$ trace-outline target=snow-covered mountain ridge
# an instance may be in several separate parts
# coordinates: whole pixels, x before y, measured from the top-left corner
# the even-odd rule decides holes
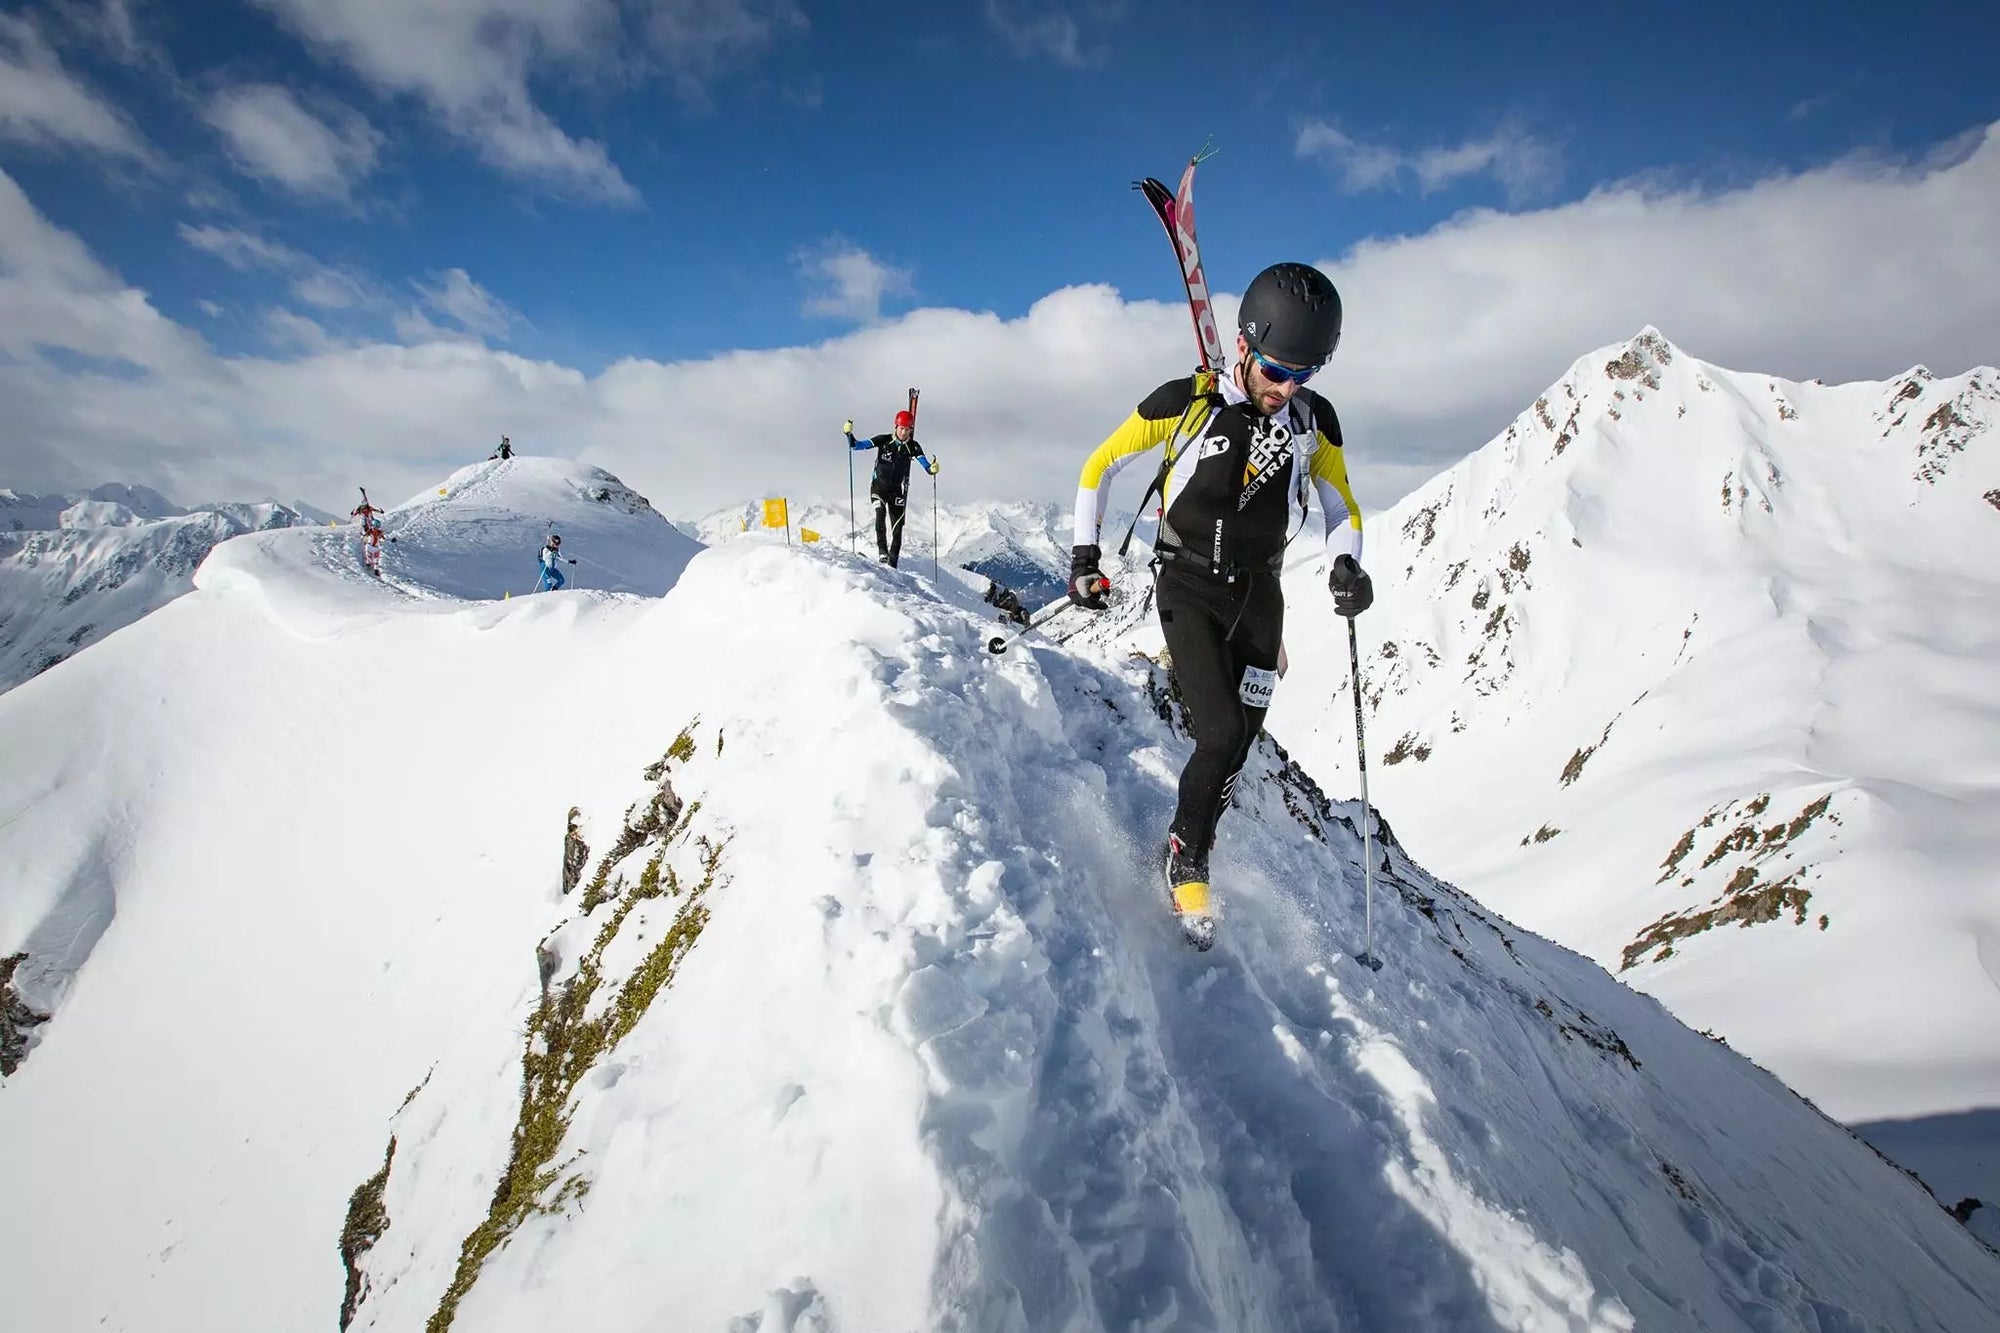
[[[965,570],[1012,590],[1026,606],[1040,606],[1063,596],[1070,556],[1072,512],[1068,505],[982,502],[933,504],[920,474],[913,483],[900,558],[901,566],[928,572],[935,555],[941,575],[945,568]],[[876,552],[873,512],[865,493],[857,497],[852,533],[846,506],[822,500],[802,500],[791,515],[794,531],[813,531],[821,539],[866,555]],[[719,510],[703,518],[691,531],[705,544],[714,545],[762,526],[761,501]]]
[[[1444,875],[1528,926],[1570,944],[1761,1060],[1843,1119],[1947,1114],[2000,1106],[2000,911],[1991,868],[2000,857],[2000,556],[2000,374],[1987,366],[1945,379],[1918,368],[1887,382],[1827,385],[1724,370],[1697,360],[1652,330],[1581,359],[1498,438],[1372,522],[1368,558],[1378,583],[1378,608],[1363,619],[1364,680],[1382,809]],[[1303,669],[1277,698],[1272,731],[1330,777],[1354,765],[1344,654],[1329,617],[1303,616],[1287,632]],[[1292,575],[1294,605],[1325,600],[1311,568]]]
[[[37,495],[0,489],[0,691],[7,690],[190,590],[199,564],[218,543],[244,533],[297,525],[310,521],[295,508],[271,503],[207,505],[185,510],[146,488],[110,484],[77,496]]]
[[[1766,1075],[1573,954],[1516,929],[1430,876],[1378,829],[1373,940],[1387,967],[1363,970],[1359,811],[1267,740],[1252,758],[1216,855],[1225,926],[1215,954],[1188,954],[1165,915],[1155,858],[1188,739],[1164,672],[1125,649],[984,651],[991,611],[957,582],[755,534],[692,555],[659,597],[590,590],[500,600],[461,598],[425,569],[504,589],[521,543],[555,519],[617,569],[670,560],[664,524],[589,497],[604,484],[583,474],[491,476],[480,496],[409,505],[378,584],[331,529],[261,534],[219,547],[191,595],[0,699],[0,851],[21,873],[0,885],[0,957],[46,947],[99,923],[27,1058],[0,1088],[0,1170],[33,1208],[0,1210],[0,1286],[24,1326],[177,1329],[323,1327],[495,1330],[588,1322],[596,1329],[1937,1329],[1973,1328],[2000,1300],[2000,1263],[1917,1186]]]

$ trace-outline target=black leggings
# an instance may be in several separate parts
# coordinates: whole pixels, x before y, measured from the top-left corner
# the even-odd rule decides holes
[[[1246,671],[1276,673],[1285,614],[1282,589],[1275,573],[1239,574],[1233,582],[1180,562],[1168,562],[1160,567],[1156,597],[1173,672],[1195,737],[1195,749],[1181,775],[1172,831],[1190,851],[1206,852],[1236,779],[1263,724],[1267,708],[1244,702]],[[1267,700],[1271,677],[1265,676],[1263,697]],[[1250,676],[1251,692],[1256,694],[1258,676]]]
[[[907,498],[906,493],[894,492],[885,493],[871,488],[871,498],[874,507],[878,553],[886,555],[889,564],[894,568],[899,560]]]

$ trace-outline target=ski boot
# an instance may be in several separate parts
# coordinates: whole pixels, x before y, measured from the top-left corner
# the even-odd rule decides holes
[[[1216,922],[1213,913],[1206,854],[1187,850],[1177,836],[1170,834],[1165,869],[1169,904],[1187,942],[1198,951],[1207,951],[1214,943]]]

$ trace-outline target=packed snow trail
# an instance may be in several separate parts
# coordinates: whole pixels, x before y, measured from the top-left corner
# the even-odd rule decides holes
[[[1155,666],[1042,649],[986,655],[988,623],[844,552],[743,541],[706,553],[625,638],[595,697],[643,698],[661,749],[685,727],[689,740],[666,778],[690,812],[677,841],[643,844],[605,873],[630,882],[654,854],[687,885],[704,874],[698,844],[721,849],[698,940],[637,1026],[576,1084],[541,1202],[481,1263],[445,1322],[464,1330],[544,1329],[588,1309],[596,1328],[1303,1329],[1968,1328],[2000,1293],[2000,1267],[1917,1187],[1761,1072],[1689,1031],[1579,958],[1510,929],[1422,874],[1384,834],[1376,976],[1347,961],[1360,925],[1355,808],[1333,806],[1266,741],[1253,759],[1215,857],[1225,922],[1216,954],[1190,955],[1166,914],[1154,847],[1185,746]],[[490,1215],[521,1102],[522,1024],[539,991],[526,967],[511,999],[483,1009],[384,1133],[398,1142],[356,1328],[434,1327],[469,1238]],[[574,896],[546,918],[558,996],[595,939],[609,939],[604,976],[635,968],[686,903],[646,901],[615,934],[617,889],[587,916]],[[593,863],[654,787],[629,773],[623,795],[583,807]],[[356,1182],[381,1163],[381,1147],[355,1163]]]

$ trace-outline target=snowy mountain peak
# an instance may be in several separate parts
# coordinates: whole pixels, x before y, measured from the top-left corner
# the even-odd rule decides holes
[[[2000,378],[1990,366],[1943,378],[1916,369],[1892,381],[1830,385],[1718,368],[1648,332],[1585,356],[1496,439],[1371,523],[1378,602],[1363,630],[1364,684],[1385,809],[1448,877],[1665,999],[1691,1025],[1720,1032],[1846,1119],[1925,1115],[2000,1104],[2000,997],[1989,976],[2000,916],[1982,868],[2000,859],[2000,704],[1990,664],[2000,656],[2000,457],[1991,442]],[[1317,701],[1348,688],[1342,645],[1311,619],[1288,633],[1293,659],[1331,665],[1277,696],[1270,727],[1315,768],[1342,762],[1352,737]]]
[[[185,510],[146,488],[108,484],[76,497],[0,491],[0,692],[45,671],[192,588],[196,569],[216,545],[240,534],[304,522],[296,510],[273,504],[224,504]]]

